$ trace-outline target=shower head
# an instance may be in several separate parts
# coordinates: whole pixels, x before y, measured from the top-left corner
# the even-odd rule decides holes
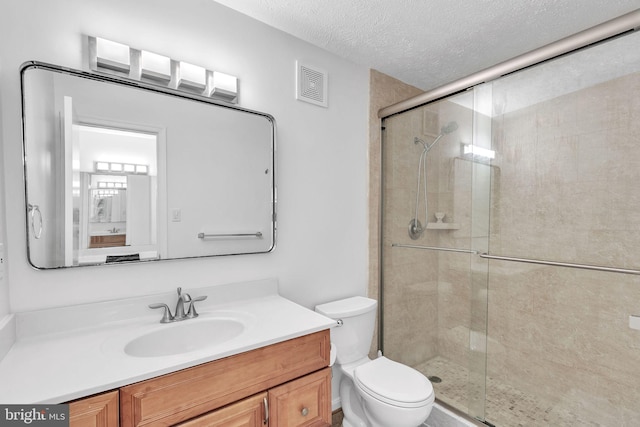
[[[425,153],[429,151],[443,136],[452,133],[458,129],[458,125],[456,121],[451,121],[446,124],[441,128],[441,132],[435,139],[431,144],[427,144],[425,141],[418,137],[414,137],[414,144],[421,144],[423,147]]]
[[[441,128],[441,134],[448,134],[453,132],[458,129],[458,125],[457,122],[453,121],[452,121],[448,123]]]
[[[441,129],[441,132],[432,143],[427,145],[424,141],[417,137],[414,138],[414,143],[417,144],[419,143],[423,145],[425,153],[429,151],[433,146],[435,146],[442,137],[455,131],[458,129],[458,125],[456,121],[451,121],[443,126]]]

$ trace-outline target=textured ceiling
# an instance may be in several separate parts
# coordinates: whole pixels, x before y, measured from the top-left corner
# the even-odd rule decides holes
[[[432,89],[562,38],[639,8],[640,0],[308,0],[215,0],[215,1],[338,55],[387,74],[424,90]]]

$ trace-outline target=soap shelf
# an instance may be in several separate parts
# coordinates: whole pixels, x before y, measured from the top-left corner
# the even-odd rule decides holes
[[[436,223],[428,223],[426,227],[427,229],[444,230],[455,230],[460,229],[460,224],[458,223],[440,223],[434,222]]]

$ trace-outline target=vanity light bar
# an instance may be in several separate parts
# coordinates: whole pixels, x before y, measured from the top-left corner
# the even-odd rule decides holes
[[[104,181],[99,181],[97,184],[99,189],[125,189],[127,188],[127,184],[126,182]]]
[[[110,197],[119,194],[118,191],[119,190],[99,190],[94,193],[94,198]]]
[[[236,104],[238,99],[238,79],[233,76],[215,71],[208,70],[200,66],[186,62],[177,60],[152,52],[136,49],[126,45],[97,37],[89,36],[89,66],[92,71],[105,72],[174,89],[206,96],[214,99]]]
[[[96,172],[110,173],[115,174],[133,174],[144,175],[148,174],[149,169],[147,165],[142,165],[126,163],[115,162],[111,162],[96,161],[94,164],[94,168]]]

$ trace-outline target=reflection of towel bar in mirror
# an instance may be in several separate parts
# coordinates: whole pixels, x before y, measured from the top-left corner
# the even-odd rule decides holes
[[[242,233],[220,234],[213,234],[201,232],[196,236],[200,239],[213,238],[236,237],[251,237],[262,238],[263,236],[262,232],[259,231],[255,233]]]

